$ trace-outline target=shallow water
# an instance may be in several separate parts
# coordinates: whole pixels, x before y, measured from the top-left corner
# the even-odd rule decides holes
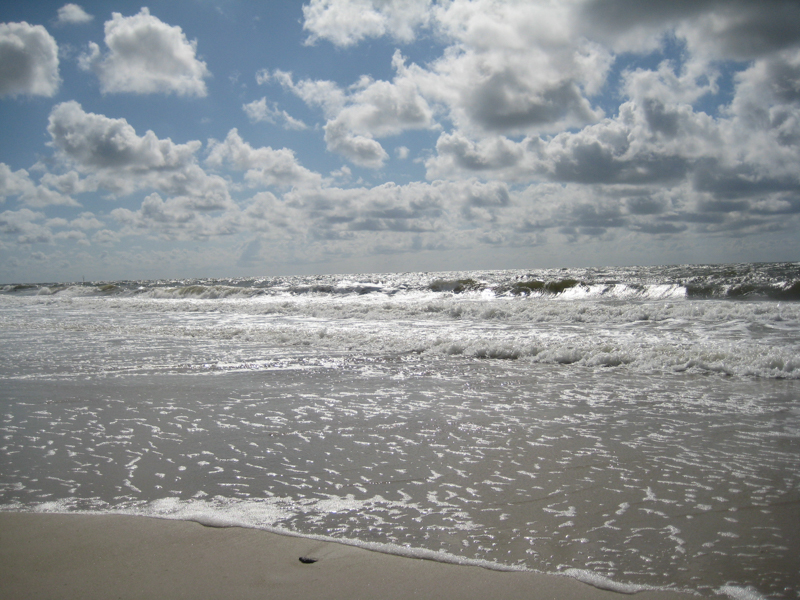
[[[666,277],[641,288],[635,299],[563,292],[528,296],[500,294],[497,288],[437,291],[431,283],[464,279],[415,275],[429,287],[372,284],[367,294],[351,281],[340,290],[251,292],[200,298],[220,285],[195,286],[188,299],[178,286],[139,286],[143,291],[101,295],[66,286],[55,294],[36,295],[40,289],[0,293],[0,370],[3,380],[0,509],[19,510],[127,512],[291,531],[388,546],[395,552],[433,551],[444,560],[478,560],[501,566],[606,578],[604,584],[667,587],[733,595],[751,592],[772,597],[800,598],[800,311],[797,303],[770,299],[690,298],[683,287]]]

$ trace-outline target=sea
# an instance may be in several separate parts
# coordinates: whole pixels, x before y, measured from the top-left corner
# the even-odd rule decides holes
[[[341,542],[384,552],[491,568],[561,574],[619,592],[666,588],[737,599],[800,598],[800,263],[401,273],[0,285],[0,511],[63,513],[115,513],[195,521],[212,526],[239,526]]]

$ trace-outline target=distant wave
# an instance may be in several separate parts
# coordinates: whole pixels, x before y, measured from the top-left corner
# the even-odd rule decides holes
[[[376,294],[386,296],[427,293],[443,297],[454,295],[469,297],[509,297],[620,300],[675,300],[683,298],[695,301],[710,299],[745,300],[800,301],[800,263],[768,263],[770,264],[571,269],[528,271],[484,271],[441,273],[402,273],[261,278],[236,278],[41,284],[10,284],[0,289],[0,293],[18,295],[118,296],[146,295],[154,298],[175,299],[189,298],[216,299],[233,297],[248,298],[260,296],[339,296]]]

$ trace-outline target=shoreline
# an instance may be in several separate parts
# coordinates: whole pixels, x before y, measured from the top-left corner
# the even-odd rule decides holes
[[[80,598],[87,600],[158,598],[361,599],[449,598],[463,600],[493,598],[503,599],[618,600],[626,595],[597,588],[570,577],[524,571],[502,571],[381,553],[351,545],[237,527],[209,527],[196,522],[137,516],[2,512],[0,518],[0,593],[2,600],[37,598],[41,600]],[[680,600],[698,597],[684,592],[647,590],[635,593],[636,600]],[[300,562],[301,557],[316,561]]]

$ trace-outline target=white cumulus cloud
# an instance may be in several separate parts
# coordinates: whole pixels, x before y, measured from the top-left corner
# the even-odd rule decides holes
[[[117,208],[111,211],[111,217],[124,226],[119,234],[108,230],[101,230],[95,234],[94,240],[100,243],[114,243],[119,235],[143,233],[150,236],[155,235],[164,239],[177,240],[199,240],[235,234],[240,230],[240,213],[235,205],[219,214],[209,214],[199,210],[189,197],[175,197],[165,200],[157,193],[152,193],[144,199],[139,210],[134,211],[124,208]]]
[[[369,0],[313,0],[303,7],[304,21],[304,29],[310,32],[307,43],[314,43],[319,39],[325,39],[341,47],[350,46],[366,38],[389,35],[401,42],[410,42],[414,40],[416,28],[427,24],[430,17],[429,9],[432,4],[431,0],[383,0],[376,2]]]
[[[578,34],[574,25],[573,2],[504,2],[497,0],[454,0],[437,6],[434,10],[439,31],[451,41],[451,46],[428,69],[414,68],[414,76],[423,94],[446,105],[454,122],[460,128],[481,133],[537,133],[550,132],[594,122],[603,116],[601,111],[593,106],[589,98],[601,89],[612,62],[612,55],[607,49]]]
[[[158,93],[174,93],[180,96],[207,96],[207,89],[204,79],[211,75],[205,63],[196,57],[196,40],[189,41],[180,26],[170,26],[151,14],[146,7],[137,14],[128,18],[114,12],[111,19],[105,23],[105,43],[108,49],[104,55],[97,44],[90,43],[89,51],[80,57],[81,68],[94,71],[100,79],[101,89],[104,93],[114,93],[127,92],[143,94]]]
[[[278,109],[277,104],[275,103],[268,104],[265,96],[260,99],[243,105],[244,111],[252,122],[266,122],[274,124],[281,124],[282,128],[293,130],[302,130],[307,129],[307,125],[301,121],[291,116],[284,110]]]
[[[24,208],[16,211],[5,211],[0,214],[0,233],[8,235],[15,235],[17,242],[21,244],[50,243],[53,241],[53,234],[49,227],[40,223],[45,217],[44,213]]]
[[[800,43],[800,5],[794,0],[766,0],[760,3],[747,0],[693,0],[689,2],[638,2],[634,0],[588,0],[576,5],[575,18],[583,34],[608,44],[617,51],[645,51],[655,49],[667,32],[674,32],[677,37],[686,42],[689,50],[706,58],[744,60],[756,58],[767,53],[784,49]]]
[[[212,140],[209,145],[210,150],[206,162],[210,166],[217,168],[229,166],[241,171],[246,171],[244,179],[252,185],[305,186],[317,186],[321,184],[321,177],[299,164],[293,151],[284,148],[276,150],[270,147],[254,148],[242,139],[236,128],[230,130],[224,142]]]
[[[57,92],[60,84],[58,50],[56,41],[43,26],[20,23],[0,23],[0,96],[35,95],[51,97]]]
[[[357,165],[368,168],[380,168],[388,157],[388,155],[380,143],[372,138],[370,134],[362,135],[355,134],[347,128],[346,124],[340,121],[330,121],[325,127],[325,139],[329,150],[342,155]]]
[[[329,149],[355,157],[371,154],[369,164],[379,164],[375,139],[413,129],[437,127],[436,117],[446,116],[457,128],[479,135],[549,133],[596,122],[605,115],[590,99],[601,91],[614,58],[607,48],[580,34],[572,2],[511,2],[496,0],[455,0],[435,4],[427,2],[412,3],[421,16],[407,21],[410,30],[425,24],[435,30],[439,40],[448,45],[440,57],[427,65],[407,64],[399,51],[392,57],[396,75],[392,81],[361,80],[345,91],[325,82],[292,83],[290,74],[278,73],[261,81],[275,79],[309,103],[323,106],[330,120],[327,129],[336,132],[326,137]],[[368,36],[395,35],[386,26],[384,17],[405,3],[374,0],[325,0],[308,5],[305,28],[339,45],[347,45]]]
[[[81,6],[73,3],[68,3],[58,9],[57,23],[62,24],[79,24],[91,22],[94,17],[86,12]]]
[[[30,206],[40,208],[52,205],[59,205],[80,206],[77,202],[68,195],[62,194],[45,184],[36,184],[30,177],[28,171],[21,169],[14,172],[4,163],[0,163],[0,201],[4,201],[9,197],[17,197],[21,203]]]
[[[399,51],[394,54],[392,62],[396,72],[395,78],[391,81],[374,80],[365,76],[345,90],[330,81],[303,80],[294,83],[291,73],[277,71],[270,77],[260,77],[263,82],[275,80],[302,99],[310,106],[320,106],[328,118],[324,131],[328,150],[342,155],[355,164],[369,168],[380,168],[389,156],[380,143],[375,139],[400,134],[408,130],[437,128],[433,109],[421,94],[415,81],[410,76],[403,57]]]
[[[116,195],[131,193],[135,190],[153,188],[170,195],[186,198],[185,203],[198,210],[217,210],[229,206],[231,201],[226,183],[221,177],[207,174],[198,164],[195,154],[203,145],[197,140],[178,145],[169,139],[160,139],[150,130],[140,137],[126,119],[116,119],[84,111],[79,103],[71,101],[57,105],[50,114],[48,130],[61,161],[96,181],[96,185]]]

